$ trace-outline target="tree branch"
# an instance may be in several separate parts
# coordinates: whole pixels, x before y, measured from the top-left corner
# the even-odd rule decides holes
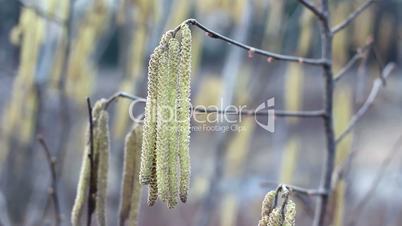
[[[361,119],[368,110],[373,103],[378,94],[378,93],[380,89],[384,84],[382,80],[382,79],[386,79],[391,73],[395,67],[395,63],[389,63],[384,69],[380,78],[374,80],[372,88],[368,97],[364,103],[354,116],[352,118],[347,127],[339,136],[336,140],[336,144],[342,141],[352,130],[355,126],[357,122]]]
[[[57,183],[56,164],[56,159],[52,156],[48,146],[46,142],[43,137],[40,134],[37,138],[41,146],[47,160],[51,176],[51,186],[49,192],[50,196],[52,197],[54,209],[55,221],[55,226],[59,226],[61,222],[61,216],[58,195]]]
[[[323,117],[325,116],[324,111],[320,110],[304,111],[292,111],[276,110],[272,113],[269,111],[261,111],[253,109],[241,109],[240,111],[236,110],[229,110],[210,108],[196,107],[191,109],[192,112],[205,113],[213,113],[229,115],[255,116],[265,116],[273,114],[277,117],[295,117],[306,118]],[[105,107],[106,108],[113,102],[118,100],[118,98],[123,98],[128,99],[134,101],[142,102],[146,103],[146,99],[138,96],[133,95],[123,92],[118,92],[108,98]]]
[[[93,122],[92,108],[91,101],[89,97],[87,97],[88,118],[89,122],[89,135],[90,151],[88,157],[90,160],[90,184],[88,198],[88,208],[87,215],[88,213],[87,222],[87,226],[91,226],[91,220],[92,214],[95,208],[95,204],[96,186],[93,185],[96,184],[95,178],[96,179],[94,167],[94,162],[95,164],[94,157],[94,127]]]
[[[355,18],[356,18],[370,6],[371,4],[376,2],[376,0],[368,0],[360,6],[353,12],[342,22],[332,28],[332,33],[335,34],[343,29],[353,22]]]
[[[195,19],[186,19],[182,24],[186,23],[187,24],[192,25],[206,32],[207,32],[208,36],[215,39],[219,39],[238,47],[248,51],[251,55],[255,54],[259,55],[275,60],[287,61],[291,62],[304,63],[314,65],[320,65],[327,64],[326,60],[321,59],[307,58],[295,56],[284,55],[258,49],[229,38],[214,31],[206,27],[200,23]],[[174,34],[180,29],[180,25],[174,29]]]
[[[314,14],[319,18],[317,19],[324,20],[325,20],[325,17],[319,9],[311,2],[307,0],[297,0],[302,4]]]
[[[327,194],[328,192],[320,190],[312,189],[305,188],[297,186],[285,184],[279,184],[275,182],[270,181],[266,181],[261,184],[261,186],[266,187],[272,186],[276,186],[277,188],[278,189],[284,187],[288,189],[289,191],[298,193],[303,195],[310,196],[320,196],[324,194]]]
[[[373,42],[371,40],[369,43],[362,47],[358,49],[356,53],[348,62],[334,77],[334,82],[338,82],[346,73],[347,72],[354,66],[356,62],[363,58],[367,53],[367,52],[372,45]]]

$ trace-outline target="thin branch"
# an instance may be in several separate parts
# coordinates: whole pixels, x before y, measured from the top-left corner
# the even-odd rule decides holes
[[[314,65],[323,65],[329,63],[322,59],[307,58],[295,56],[284,55],[258,49],[248,45],[242,43],[227,37],[216,32],[206,27],[200,23],[195,19],[188,19],[181,24],[187,24],[195,26],[204,31],[207,32],[208,36],[215,39],[219,39],[238,47],[243,49],[249,51],[249,54],[253,55],[255,54],[259,55],[275,60],[287,61],[291,62],[304,63]],[[174,29],[174,34],[180,29],[180,25]]]
[[[230,110],[225,110],[221,109],[211,108],[196,107],[191,109],[192,112],[205,113],[213,113],[229,115],[255,116],[265,116],[273,114],[277,117],[295,117],[306,118],[323,117],[325,116],[324,111],[320,110],[304,111],[292,111],[276,110],[273,112],[267,111],[263,111],[252,109]],[[118,98],[123,98],[135,101],[142,102],[146,102],[146,99],[138,96],[133,95],[123,92],[118,92],[108,98],[105,107],[106,108],[113,102],[118,100]]]
[[[363,208],[364,208],[369,201],[370,199],[373,195],[385,173],[387,168],[391,162],[392,160],[396,158],[396,155],[402,145],[402,136],[400,136],[397,141],[393,146],[392,150],[390,151],[386,157],[382,162],[376,175],[368,190],[351,212],[353,216],[349,222],[348,226],[354,226],[358,220]]]
[[[307,0],[297,0],[302,4],[308,9],[321,20],[325,20],[325,17],[319,9],[311,2]]]
[[[96,173],[94,169],[94,127],[93,122],[92,108],[91,101],[89,97],[87,97],[87,103],[89,122],[89,132],[90,152],[88,156],[90,160],[90,185],[88,199],[88,210],[87,215],[88,213],[87,222],[87,226],[91,226],[91,220],[92,214],[95,208],[95,202],[96,186],[93,185],[96,184],[95,178],[96,180],[96,178],[94,174]]]
[[[277,186],[277,188],[281,187],[285,187],[286,188],[292,192],[295,192],[303,195],[310,196],[320,196],[324,194],[327,194],[328,192],[322,190],[310,189],[304,188],[297,186],[285,184],[279,184],[275,182],[269,181],[261,183],[261,186],[266,187],[273,186]]]
[[[381,87],[384,85],[382,78],[386,79],[391,73],[395,67],[395,63],[390,63],[384,68],[381,78],[378,78],[374,80],[372,88],[368,97],[364,103],[357,112],[352,118],[347,127],[339,136],[336,140],[336,144],[342,141],[352,130],[355,126],[357,122],[361,119],[368,110],[373,103],[379,92]]]
[[[271,113],[270,111],[257,111],[253,109],[247,110],[249,109],[243,109],[239,111],[235,110],[225,110],[219,109],[203,108],[197,107],[192,109],[193,112],[204,113],[213,113],[229,115],[255,116],[266,116],[272,114],[273,114],[278,117],[294,117],[307,118],[318,117],[322,117],[324,116],[324,112],[320,110],[314,111],[294,111],[296,112],[289,111],[275,110],[275,111]]]
[[[335,73],[334,80],[336,82],[338,82],[346,73],[347,72],[354,66],[356,62],[363,58],[367,53],[367,52],[370,48],[371,47],[373,42],[371,40],[370,42],[361,48],[358,49],[356,53],[342,69],[336,74]]]
[[[343,29],[353,22],[355,18],[356,18],[370,6],[371,4],[376,2],[376,0],[368,0],[360,6],[353,12],[342,22],[332,28],[332,33],[335,34]]]
[[[53,14],[51,14],[42,9],[38,6],[32,5],[22,0],[18,0],[17,2],[21,5],[21,7],[33,10],[37,15],[47,20],[55,23],[61,26],[63,26],[66,24],[65,20],[62,19]]]
[[[52,156],[48,146],[46,142],[43,137],[40,134],[37,138],[41,146],[47,160],[49,168],[51,175],[51,186],[49,192],[49,193],[52,198],[53,202],[55,219],[55,226],[59,226],[61,222],[61,216],[59,202],[58,195],[57,182],[56,163],[56,159]]]
[[[107,109],[111,103],[118,100],[118,98],[123,98],[128,99],[133,101],[146,102],[146,99],[144,98],[133,95],[123,92],[118,92],[116,93],[107,99],[107,101],[105,105],[105,109]]]

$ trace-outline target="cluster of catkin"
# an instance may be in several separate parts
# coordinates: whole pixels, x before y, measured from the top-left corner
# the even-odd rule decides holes
[[[275,203],[276,191],[271,191],[266,194],[262,204],[261,215],[261,219],[259,222],[258,226],[295,226],[296,208],[295,203],[291,200],[286,199],[284,204],[279,207],[275,207]]]
[[[106,201],[107,185],[108,163],[108,158],[110,146],[110,139],[108,123],[109,119],[108,113],[105,109],[106,103],[106,99],[102,99],[96,102],[92,110],[93,122],[93,152],[90,158],[91,150],[90,143],[89,128],[87,129],[86,144],[83,154],[83,160],[80,173],[76,196],[71,215],[71,222],[73,226],[83,225],[79,221],[84,210],[84,206],[89,195],[94,195],[96,218],[100,226],[106,226]],[[96,194],[89,194],[90,187]]]
[[[148,73],[148,91],[145,112],[140,174],[140,183],[148,186],[148,205],[153,206],[158,197],[167,204],[169,208],[174,208],[177,204],[177,198],[179,195],[181,202],[186,202],[189,188],[190,174],[189,138],[190,134],[190,86],[191,64],[191,32],[187,23],[180,26],[180,32],[173,31],[169,31],[163,35],[159,45],[154,51],[149,62]]]

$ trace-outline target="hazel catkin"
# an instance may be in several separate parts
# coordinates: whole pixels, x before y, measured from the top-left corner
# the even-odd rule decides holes
[[[139,179],[140,178],[136,177],[139,173],[140,155],[141,151],[142,135],[142,126],[135,125],[131,130],[125,137],[123,170],[120,201],[119,214],[119,225],[124,225],[125,220],[128,218],[131,207],[131,197],[133,196],[136,189],[133,187],[139,186]]]
[[[288,200],[288,202],[285,206],[285,216],[283,226],[295,226],[296,209],[296,205],[295,204],[292,200]]]
[[[178,82],[178,96],[177,101],[178,109],[177,116],[179,125],[178,136],[178,152],[180,171],[180,181],[179,190],[180,198],[183,203],[187,201],[187,196],[189,188],[190,180],[190,156],[189,152],[190,138],[190,109],[191,105],[190,101],[191,77],[191,31],[188,26],[189,25],[185,24],[181,26],[181,33],[182,37],[181,41],[180,62]]]
[[[109,116],[106,110],[102,110],[99,115],[99,118],[97,119],[96,132],[96,136],[93,141],[96,142],[96,148],[95,148],[98,161],[97,166],[97,181],[96,204],[96,213],[98,224],[101,226],[106,226],[106,205],[107,189],[108,169],[109,163],[108,165],[109,154],[110,144],[109,146],[110,141],[109,126],[108,127]]]
[[[130,145],[133,145],[129,148],[136,150],[130,152],[135,152],[135,157],[134,172],[135,178],[133,182],[131,198],[129,199],[130,203],[129,219],[128,226],[136,226],[138,222],[138,214],[139,206],[141,198],[141,186],[137,177],[136,177],[139,173],[139,164],[141,147],[142,137],[142,126],[136,126],[134,129],[134,138],[135,142]]]
[[[149,62],[148,71],[148,90],[146,103],[145,110],[145,114],[143,132],[142,152],[141,157],[140,183],[146,185],[156,180],[156,176],[154,167],[156,159],[155,157],[157,134],[157,101],[159,83],[159,79],[158,79],[160,67],[160,61],[167,44],[169,40],[172,36],[172,32],[167,32],[162,38],[158,47],[154,51]]]
[[[167,106],[169,107],[170,117],[168,121],[168,127],[170,135],[169,138],[168,154],[169,154],[169,187],[168,208],[174,208],[177,204],[178,187],[177,184],[177,168],[178,146],[177,132],[176,107],[176,100],[177,96],[176,91],[177,90],[176,85],[178,76],[179,56],[180,52],[178,39],[174,38],[170,38],[168,46],[168,64],[169,68],[168,75],[169,79],[168,88],[172,92],[168,92],[168,99]]]
[[[154,51],[149,62],[148,78],[148,95],[146,103],[141,161],[140,183],[148,185],[148,205],[153,206],[158,197],[170,208],[174,208],[177,204],[178,196],[182,202],[186,203],[190,180],[190,165],[189,146],[190,124],[190,86],[191,64],[191,31],[186,23],[180,27],[181,35],[175,36],[177,31],[169,31],[163,35],[159,45]]]
[[[71,222],[73,226],[77,226],[80,225],[80,220],[83,210],[84,205],[88,196],[88,192],[90,185],[91,165],[89,156],[90,154],[89,124],[86,130],[85,140],[86,138],[85,145],[83,155],[82,163],[78,183],[76,196],[72,210],[71,215]],[[97,143],[96,143],[98,131],[97,127],[99,119],[101,113],[104,109],[106,103],[106,99],[101,99],[96,102],[92,110],[92,114],[94,122],[94,126],[93,130],[94,134],[94,153],[96,156],[97,148]],[[95,170],[98,168],[94,166],[91,168]],[[94,164],[97,165],[97,164],[94,160]]]

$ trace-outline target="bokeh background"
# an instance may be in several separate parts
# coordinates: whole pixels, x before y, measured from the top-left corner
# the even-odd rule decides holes
[[[174,28],[187,18],[195,18],[211,29],[254,47],[285,54],[313,57],[320,57],[319,25],[313,15],[295,0],[79,0],[72,1],[44,0],[0,0],[0,225],[52,225],[53,215],[48,193],[50,174],[45,157],[36,138],[40,134],[45,138],[53,155],[57,156],[58,190],[64,225],[69,225],[69,217],[75,195],[84,144],[84,136],[87,120],[86,97],[90,96],[93,100],[110,97],[114,92],[121,91],[145,97],[149,56],[165,31]],[[256,124],[254,117],[244,117],[239,124],[242,128],[242,132],[194,131],[191,136],[192,185],[188,202],[171,211],[159,202],[155,207],[146,207],[144,192],[140,212],[139,225],[158,226],[213,226],[256,225],[260,217],[261,203],[265,193],[281,182],[309,188],[318,188],[325,150],[324,130],[320,119],[292,119],[276,118],[276,133],[269,133]],[[338,147],[336,164],[348,166],[343,178],[336,188],[331,200],[331,217],[334,225],[402,225],[402,174],[401,150],[388,157],[402,132],[402,85],[401,70],[397,67],[373,105],[352,133]],[[275,97],[275,109],[290,110],[316,110],[321,109],[324,83],[320,67],[271,61],[259,56],[249,57],[247,52],[220,41],[209,38],[203,31],[193,28],[192,101],[195,105],[218,105],[220,101],[253,109],[271,97]],[[335,130],[338,135],[345,129],[353,114],[366,99],[374,79],[378,78],[382,66],[388,62],[402,63],[402,2],[397,0],[382,0],[367,10],[346,29],[336,35],[334,42],[334,67],[337,72],[356,52],[358,48],[373,40],[373,46],[336,86],[335,97]],[[132,124],[128,112],[130,101],[122,100],[110,107],[112,143],[108,195],[108,225],[117,225],[117,213],[120,189],[124,137]],[[311,225],[315,202],[311,197],[294,196],[297,206],[297,226]],[[338,24],[364,0],[331,0],[332,25]],[[382,168],[382,161],[388,158],[389,162]],[[382,179],[374,181],[379,171]],[[194,122],[193,126],[203,126]]]

